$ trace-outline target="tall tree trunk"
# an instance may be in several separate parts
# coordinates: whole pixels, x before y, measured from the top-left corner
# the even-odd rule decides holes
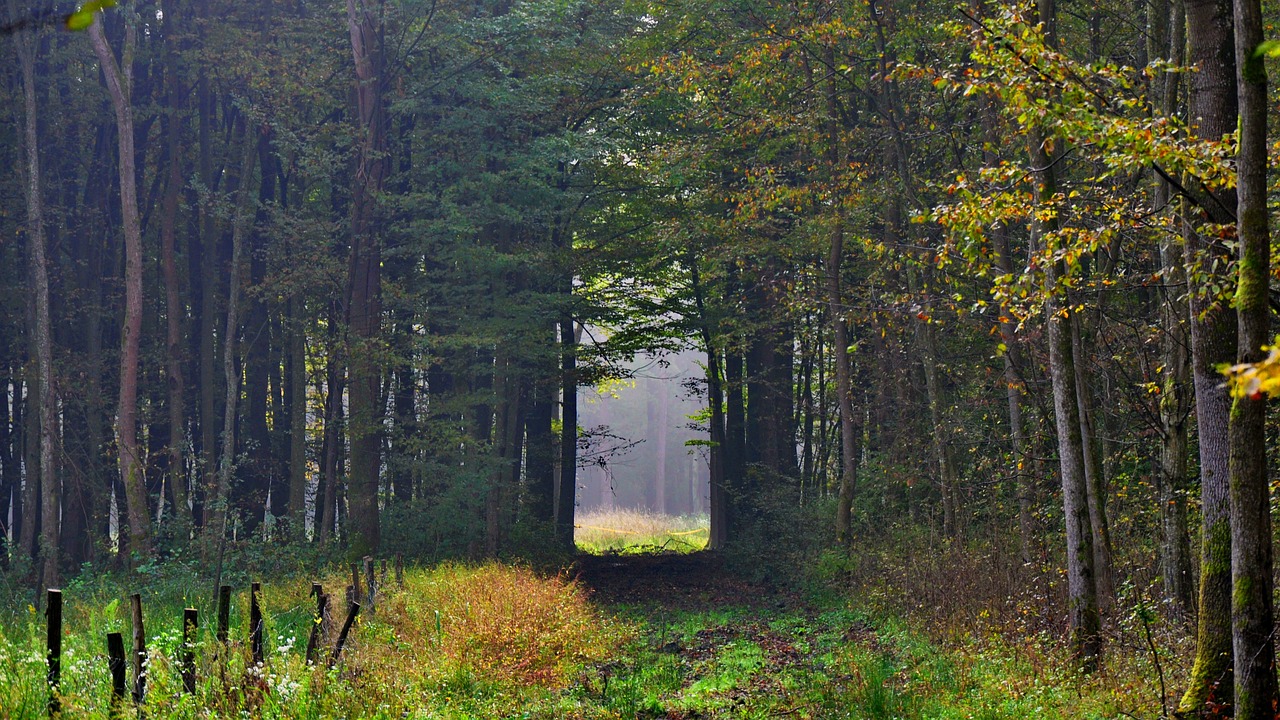
[[[1191,410],[1187,308],[1181,294],[1187,280],[1182,250],[1173,236],[1167,235],[1159,242],[1163,284],[1158,296],[1160,321],[1162,330],[1161,359],[1164,368],[1159,404],[1161,439],[1157,491],[1161,523],[1161,571],[1164,596],[1170,617],[1185,622],[1193,616],[1194,578],[1192,574],[1190,544],[1187,522],[1188,462],[1188,423]],[[1175,65],[1183,64],[1186,39],[1186,20],[1181,0],[1157,0],[1149,9],[1150,57],[1163,57]],[[1170,75],[1153,87],[1153,102],[1167,118],[1177,113],[1179,80]],[[1172,201],[1171,188],[1167,180],[1156,174],[1152,206],[1159,211]]]
[[[118,137],[118,161],[121,213],[125,244],[125,313],[121,341],[120,382],[117,419],[119,470],[127,502],[130,552],[136,556],[149,556],[151,524],[147,508],[147,497],[143,474],[143,465],[137,438],[138,414],[137,402],[142,322],[142,242],[137,195],[133,113],[131,101],[132,70],[135,32],[131,22],[126,20],[124,50],[119,64],[105,37],[102,22],[94,22],[89,29],[89,37],[104,76],[115,113]],[[126,16],[132,14],[132,4],[127,2],[123,10]]]
[[[1092,528],[1089,513],[1084,449],[1081,434],[1082,427],[1077,389],[1070,303],[1060,282],[1066,270],[1058,263],[1051,267],[1051,294],[1046,306],[1045,316],[1048,327],[1049,359],[1063,496],[1067,549],[1068,601],[1072,655],[1079,668],[1088,673],[1096,669],[1101,655],[1100,620],[1094,571]],[[1039,133],[1032,133],[1031,164],[1037,169],[1038,196],[1042,202],[1050,200],[1057,192],[1054,164]],[[1056,0],[1037,0],[1037,10],[1049,47],[1056,46]],[[1041,236],[1052,228],[1052,218],[1038,222],[1032,229],[1034,234]]]
[[[710,415],[710,480],[708,501],[710,521],[708,550],[722,550],[730,539],[731,512],[730,495],[727,485],[725,456],[729,442],[726,438],[726,421],[723,403],[725,382],[720,369],[720,351],[715,342],[716,334],[712,319],[708,314],[697,258],[691,252],[687,259],[691,276],[691,283],[699,319],[699,327],[707,358],[706,369],[708,400]]]
[[[346,0],[347,18],[355,67],[358,138],[351,215],[352,242],[349,271],[348,329],[353,350],[350,354],[350,415],[348,429],[350,441],[349,491],[352,552],[358,556],[376,551],[380,541],[378,494],[384,408],[381,397],[381,369],[376,352],[381,330],[381,233],[376,206],[388,172],[386,118],[383,95],[385,55],[383,47],[382,0]]]
[[[1081,428],[1081,438],[1086,484],[1086,496],[1090,521],[1094,561],[1094,573],[1100,607],[1103,612],[1110,613],[1115,603],[1115,588],[1112,567],[1112,555],[1109,528],[1106,511],[1106,496],[1101,441],[1095,428],[1095,406],[1089,385],[1086,364],[1086,353],[1081,329],[1082,319],[1078,314],[1073,314],[1071,327],[1077,401]]]
[[[663,381],[653,381],[658,388],[660,395],[657,409],[655,447],[657,459],[654,476],[655,486],[655,511],[665,515],[668,511],[667,500],[667,467],[668,459],[667,452],[669,429],[669,411],[670,399],[668,389]]]
[[[1274,590],[1270,495],[1267,469],[1266,408],[1264,397],[1237,395],[1230,411],[1229,446],[1233,653],[1235,661],[1235,717],[1239,720],[1274,719],[1278,699],[1274,639]],[[1235,48],[1240,119],[1237,164],[1239,275],[1235,304],[1238,320],[1238,363],[1260,362],[1267,354],[1261,349],[1270,339],[1269,309],[1270,247],[1267,175],[1267,75],[1263,56],[1259,53],[1263,40],[1263,19],[1259,0],[1234,0]]]
[[[58,397],[52,377],[52,347],[48,264],[41,171],[39,156],[38,112],[35,83],[35,41],[29,33],[22,33],[15,39],[21,68],[23,99],[23,149],[25,153],[25,190],[27,209],[27,235],[31,276],[29,288],[34,306],[33,346],[35,351],[36,397],[35,406],[39,421],[39,464],[41,499],[41,533],[39,555],[42,561],[39,587],[54,587],[59,584],[58,577],[61,518],[60,514],[61,482],[54,454],[54,447],[58,437]],[[16,17],[16,2],[8,0],[10,18]]]
[[[179,528],[184,531],[190,528],[191,515],[188,500],[188,482],[184,454],[186,434],[185,429],[186,412],[182,321],[186,314],[176,267],[176,225],[182,181],[181,156],[181,115],[184,93],[178,73],[176,39],[177,18],[172,7],[165,5],[165,73],[167,77],[168,110],[167,123],[168,183],[161,213],[162,264],[166,301],[166,325],[168,372],[168,395],[170,478],[171,498]]]
[[[288,513],[291,537],[299,540],[304,539],[307,479],[306,445],[307,423],[307,390],[305,300],[298,294],[289,299],[286,335],[289,343],[288,359],[286,363],[289,388],[289,490]]]
[[[577,338],[575,332],[575,322],[572,315],[566,313],[560,321],[562,404],[562,429],[560,443],[560,476],[556,522],[558,539],[564,548],[574,549],[574,516],[576,501],[578,423]]]
[[[1230,401],[1216,366],[1236,360],[1236,316],[1224,299],[1214,296],[1213,286],[1230,284],[1217,267],[1227,267],[1231,255],[1223,244],[1210,241],[1194,226],[1188,228],[1186,249],[1191,287],[1189,304],[1192,359],[1200,471],[1202,536],[1195,659],[1188,687],[1177,708],[1183,714],[1201,713],[1210,699],[1217,704],[1230,704],[1233,685],[1231,649],[1231,533],[1229,523],[1228,421]],[[1216,139],[1235,131],[1237,124],[1237,101],[1232,4],[1229,0],[1186,0],[1189,62],[1198,70],[1190,75],[1189,115],[1192,132],[1198,137]],[[1235,220],[1227,208],[1235,209],[1235,191],[1219,191],[1217,200],[1200,209],[1211,223],[1232,224]]]
[[[205,530],[219,547],[217,573],[221,574],[222,548],[226,541],[236,454],[236,424],[241,375],[237,360],[237,335],[239,331],[239,311],[245,226],[247,222],[250,195],[249,190],[256,152],[254,133],[246,119],[243,131],[243,151],[238,178],[237,196],[232,224],[232,252],[228,286],[228,296],[222,365],[226,392],[225,396],[221,455],[218,467],[218,481],[216,493],[208,501]]]
[[[832,228],[826,270],[826,281],[828,316],[832,325],[834,342],[832,349],[836,378],[836,389],[840,428],[841,468],[836,523],[837,544],[844,548],[852,543],[852,504],[857,484],[857,448],[852,391],[852,366],[849,351],[850,342],[849,329],[843,306],[842,273],[844,238],[844,219],[840,214],[840,203],[835,203],[837,214]],[[827,161],[834,179],[843,170],[844,155],[840,134],[838,99],[836,77],[832,73],[826,85]],[[828,48],[826,52],[826,65],[835,68],[834,51]]]

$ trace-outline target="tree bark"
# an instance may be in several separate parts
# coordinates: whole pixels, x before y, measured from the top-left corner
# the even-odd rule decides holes
[[[1230,704],[1233,685],[1231,647],[1231,534],[1229,524],[1228,421],[1230,400],[1216,366],[1236,360],[1236,317],[1224,300],[1211,294],[1214,284],[1230,284],[1217,267],[1227,267],[1231,254],[1221,242],[1211,242],[1194,227],[1188,227],[1186,248],[1189,277],[1192,366],[1200,468],[1202,544],[1200,558],[1200,584],[1197,608],[1196,654],[1188,687],[1177,708],[1183,714],[1202,713],[1211,699],[1215,704]],[[1190,75],[1189,112],[1192,133],[1200,137],[1217,139],[1237,129],[1237,102],[1232,5],[1228,0],[1186,0],[1188,60],[1198,70]],[[1223,207],[1235,208],[1235,191],[1218,191],[1218,201],[1200,209],[1209,221],[1220,224],[1235,223]]]
[[[140,362],[140,338],[142,327],[142,242],[137,195],[133,113],[131,102],[132,66],[135,32],[128,15],[132,13],[132,3],[124,5],[126,34],[123,55],[119,64],[105,37],[102,22],[94,22],[89,29],[89,38],[100,65],[115,112],[118,138],[118,162],[121,212],[125,244],[125,312],[121,341],[120,382],[117,417],[117,429],[120,476],[126,495],[130,552],[136,556],[145,557],[151,553],[150,539],[151,527],[141,458],[137,437],[138,415],[137,399]]]
[[[578,422],[577,344],[573,317],[566,313],[560,320],[562,403],[562,429],[560,441],[560,463],[559,500],[556,519],[557,536],[562,546],[570,550],[574,549],[574,517],[576,501]]]
[[[1052,384],[1066,530],[1070,646],[1074,660],[1083,672],[1096,671],[1101,655],[1100,620],[1094,571],[1093,534],[1089,513],[1084,451],[1072,336],[1072,317],[1065,288],[1059,282],[1066,271],[1059,262],[1050,267],[1050,296],[1045,309],[1049,348],[1049,366]],[[1055,166],[1039,133],[1032,133],[1031,161],[1036,170],[1039,198],[1042,203],[1051,200],[1057,191]],[[1056,0],[1038,0],[1037,9],[1047,45],[1056,46]],[[1053,226],[1053,218],[1033,223],[1033,247]]]
[[[1229,456],[1232,594],[1232,644],[1235,663],[1234,698],[1236,720],[1261,720],[1274,718],[1278,699],[1274,639],[1274,590],[1270,496],[1267,468],[1266,409],[1264,397],[1237,395],[1231,408],[1229,424]],[[1238,320],[1238,363],[1256,363],[1266,357],[1262,347],[1270,340],[1269,309],[1270,249],[1267,174],[1267,75],[1263,56],[1258,53],[1263,41],[1263,19],[1259,0],[1234,0],[1236,74],[1240,115],[1237,161],[1237,207],[1239,250],[1239,275],[1235,303]]]
[[[178,21],[172,7],[165,6],[165,73],[167,78],[168,110],[167,124],[168,182],[161,212],[161,250],[166,302],[166,343],[168,367],[168,393],[170,480],[171,499],[179,527],[189,532],[191,513],[188,500],[188,480],[185,464],[186,415],[183,340],[182,322],[186,314],[176,267],[176,225],[180,192],[182,188],[181,147],[181,113],[184,93],[177,69],[177,50],[174,35]]]
[[[23,149],[25,153],[25,190],[27,209],[27,236],[31,277],[30,289],[34,308],[33,346],[35,350],[36,398],[35,406],[39,424],[39,482],[41,497],[41,528],[39,556],[42,560],[39,587],[57,587],[59,572],[61,481],[53,450],[58,439],[58,397],[52,375],[52,347],[48,263],[41,170],[39,156],[38,112],[35,82],[35,60],[36,48],[32,34],[22,33],[15,39],[21,69],[23,100]],[[16,2],[8,0],[10,18],[16,17]]]
[[[1181,292],[1187,280],[1182,251],[1175,236],[1167,233],[1159,242],[1163,284],[1158,296],[1161,330],[1161,363],[1164,367],[1159,402],[1161,441],[1157,478],[1157,493],[1161,522],[1160,558],[1163,590],[1169,617],[1186,623],[1193,615],[1194,578],[1192,574],[1190,544],[1187,522],[1188,462],[1188,423],[1191,410],[1187,308]],[[1186,20],[1181,0],[1161,0],[1150,7],[1149,57],[1166,59],[1175,65],[1183,64],[1186,41]],[[1171,75],[1152,86],[1153,105],[1167,118],[1177,113],[1179,80]],[[1168,181],[1156,173],[1152,207],[1159,211],[1169,205],[1173,196]]]
[[[376,206],[388,173],[386,119],[383,94],[385,56],[383,47],[382,0],[346,0],[347,17],[355,68],[358,139],[351,214],[352,241],[349,270],[348,332],[351,344],[349,390],[350,414],[348,428],[350,443],[349,492],[352,554],[359,556],[376,552],[380,542],[378,494],[384,411],[381,394],[381,365],[377,358],[381,326],[381,234]]]

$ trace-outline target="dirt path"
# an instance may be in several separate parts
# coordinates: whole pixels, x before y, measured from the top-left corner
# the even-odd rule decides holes
[[[689,610],[696,610],[725,605],[754,605],[779,599],[779,592],[744,581],[727,570],[722,556],[712,550],[693,553],[678,553],[619,555],[582,555],[575,561],[574,571],[579,582],[591,591],[593,598],[604,604],[652,605]]]

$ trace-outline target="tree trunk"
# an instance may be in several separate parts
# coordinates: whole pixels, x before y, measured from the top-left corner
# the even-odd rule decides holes
[[[1095,580],[1101,611],[1109,614],[1115,605],[1115,588],[1112,567],[1112,555],[1109,528],[1106,511],[1106,495],[1101,442],[1095,429],[1094,412],[1095,407],[1089,386],[1086,364],[1087,355],[1081,335],[1081,317],[1073,314],[1071,327],[1077,401],[1081,428],[1081,438],[1086,484],[1086,492],[1093,547]]]
[[[562,402],[562,429],[560,443],[560,476],[556,522],[558,538],[562,546],[570,550],[574,549],[574,516],[576,500],[578,424],[577,373],[576,365],[577,345],[573,317],[566,313],[560,320]]]
[[[305,523],[307,476],[306,447],[307,421],[307,390],[305,301],[299,293],[288,301],[289,313],[286,333],[289,345],[287,368],[289,388],[289,494],[288,513],[291,537],[301,540],[305,537]]]
[[[1254,396],[1237,395],[1231,409],[1229,424],[1229,451],[1233,653],[1235,660],[1235,719],[1240,720],[1274,719],[1278,699],[1274,641],[1274,590],[1270,495],[1267,469],[1266,404],[1261,394]],[[1259,0],[1234,0],[1235,48],[1240,119],[1237,164],[1239,275],[1235,304],[1238,318],[1238,363],[1257,363],[1266,356],[1262,348],[1270,340],[1269,311],[1270,248],[1267,173],[1267,76],[1263,55],[1258,53],[1263,41],[1263,19]]]
[[[699,318],[699,326],[707,358],[706,371],[708,402],[710,413],[710,479],[708,505],[710,527],[707,550],[719,550],[724,548],[730,537],[731,506],[727,484],[725,454],[728,447],[725,412],[723,406],[724,390],[719,358],[719,350],[715,342],[716,333],[706,307],[705,290],[701,282],[697,258],[690,255],[687,259],[691,275],[691,283]]]
[[[231,495],[236,456],[236,428],[237,410],[240,392],[240,371],[236,361],[239,308],[245,227],[249,208],[249,186],[256,156],[256,145],[252,128],[244,127],[243,152],[238,179],[237,198],[232,225],[232,253],[228,286],[228,298],[225,331],[223,339],[223,372],[226,392],[225,396],[221,455],[218,467],[218,481],[216,493],[208,501],[205,528],[211,539],[221,547],[226,542]],[[219,551],[219,574],[222,559]]]
[[[1071,324],[1073,320],[1065,288],[1058,283],[1065,271],[1059,264],[1051,265],[1051,295],[1044,311],[1048,328],[1049,357],[1063,497],[1067,547],[1068,603],[1072,655],[1080,670],[1091,672],[1097,668],[1101,653],[1100,620],[1093,563],[1092,528],[1089,513],[1084,449],[1082,438]],[[1057,191],[1054,164],[1039,133],[1032,133],[1031,164],[1037,168],[1038,195],[1042,202],[1051,199]],[[1056,46],[1056,0],[1038,0],[1037,9],[1049,47]],[[1032,227],[1033,235],[1040,235],[1052,229],[1053,219],[1047,219]]]
[[[137,196],[133,112],[130,96],[135,30],[127,19],[123,56],[118,64],[105,36],[102,22],[94,22],[89,29],[90,40],[101,67],[115,113],[118,137],[119,181],[125,248],[125,315],[122,329],[119,395],[117,417],[119,468],[127,502],[130,552],[137,557],[149,557],[151,527],[137,435],[138,417],[137,399],[142,321],[142,240]],[[126,4],[123,13],[132,14],[132,4]]]
[[[180,532],[189,532],[191,515],[188,499],[188,478],[186,472],[184,452],[186,435],[185,426],[186,411],[182,322],[186,314],[176,267],[176,225],[180,192],[182,188],[181,149],[181,113],[184,95],[177,69],[177,49],[173,35],[177,27],[177,19],[171,7],[165,7],[165,71],[167,78],[168,110],[167,123],[168,183],[161,213],[161,250],[166,302],[166,328],[168,371],[169,458],[171,499]]]
[[[1188,464],[1188,422],[1191,409],[1187,308],[1181,292],[1187,281],[1182,251],[1173,237],[1165,236],[1160,243],[1163,286],[1158,296],[1160,321],[1162,329],[1161,362],[1164,368],[1159,404],[1161,438],[1157,490],[1161,522],[1160,556],[1164,596],[1170,617],[1181,622],[1187,622],[1193,615],[1194,578],[1192,574],[1190,544],[1187,522]],[[1161,0],[1150,7],[1150,57],[1162,57],[1176,65],[1183,64],[1186,39],[1186,22],[1181,0]],[[1153,101],[1167,118],[1177,113],[1179,80],[1174,76],[1169,76],[1153,87]],[[1172,199],[1170,183],[1156,174],[1152,207],[1159,209],[1166,207]]]
[[[41,533],[39,555],[42,561],[39,587],[57,587],[58,579],[61,518],[60,514],[61,482],[53,450],[58,438],[58,397],[52,377],[52,347],[48,264],[41,171],[39,157],[38,113],[35,83],[35,44],[30,34],[22,33],[16,39],[23,89],[23,149],[25,153],[25,192],[27,208],[27,235],[31,276],[30,290],[34,308],[34,335],[36,390],[35,406],[39,424],[39,465],[41,500]],[[10,17],[16,17],[16,2],[9,0]]]
[[[380,541],[378,494],[384,408],[381,397],[381,370],[377,350],[381,329],[381,233],[376,206],[388,172],[386,118],[383,95],[384,69],[382,0],[347,0],[347,17],[355,68],[358,135],[355,176],[352,187],[351,226],[352,231],[347,316],[350,345],[349,435],[350,445],[349,492],[352,552],[357,556],[376,552]]]
[[[1221,243],[1210,241],[1194,227],[1188,227],[1186,251],[1191,289],[1189,304],[1193,377],[1200,467],[1202,541],[1200,563],[1196,655],[1188,687],[1178,706],[1179,713],[1190,714],[1205,711],[1207,702],[1230,704],[1233,685],[1231,651],[1231,533],[1229,525],[1228,421],[1230,401],[1216,366],[1236,360],[1236,317],[1224,300],[1213,295],[1212,286],[1230,284],[1217,267],[1227,268],[1231,254]],[[1189,115],[1192,132],[1199,137],[1216,139],[1235,131],[1237,124],[1237,102],[1232,5],[1228,0],[1186,0],[1188,59],[1198,71],[1190,75]],[[1220,224],[1235,223],[1227,208],[1235,209],[1235,191],[1218,191],[1218,201],[1200,209],[1209,221]]]

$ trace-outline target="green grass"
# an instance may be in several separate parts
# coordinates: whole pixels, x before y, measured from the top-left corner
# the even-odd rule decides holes
[[[709,518],[706,514],[696,515],[673,516],[634,510],[584,512],[575,519],[575,542],[580,550],[594,554],[626,554],[661,551],[687,553],[704,549],[709,538]]]
[[[977,627],[965,642],[942,645],[893,616],[870,613],[842,600],[799,609],[770,605],[765,609],[729,605],[692,611],[655,607],[598,607],[570,582],[521,569],[491,564],[409,570],[404,591],[389,590],[375,615],[358,623],[343,661],[333,670],[306,667],[302,656],[311,622],[306,580],[284,580],[265,584],[267,658],[261,669],[249,666],[245,639],[246,593],[238,593],[232,618],[233,642],[224,654],[213,639],[209,613],[202,612],[198,687],[194,697],[183,694],[176,668],[181,607],[204,598],[204,583],[164,582],[143,597],[151,653],[146,715],[169,718],[774,718],[1083,718],[1153,716],[1159,711],[1139,663],[1117,657],[1109,674],[1085,680],[1072,676],[1053,642],[1034,637],[1018,644],[983,636]],[[65,718],[107,718],[110,711],[104,633],[122,630],[128,639],[126,588],[101,578],[68,586],[64,595],[67,613],[62,689]],[[0,634],[0,707],[5,718],[46,718],[43,616],[23,606],[5,613]],[[336,571],[325,583],[336,592],[346,580]]]

